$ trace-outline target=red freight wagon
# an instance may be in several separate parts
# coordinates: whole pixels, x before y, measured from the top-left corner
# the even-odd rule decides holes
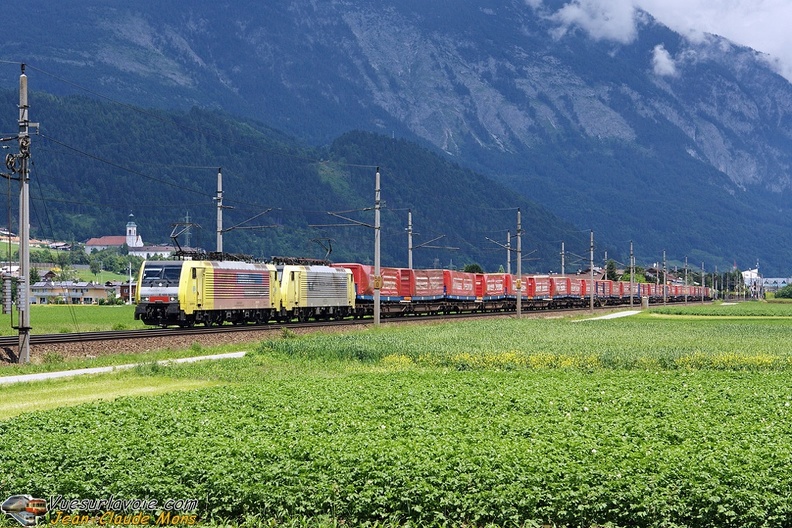
[[[373,299],[374,283],[374,267],[369,265],[364,265],[352,263],[341,263],[337,264],[333,264],[333,267],[351,269],[356,287],[356,295],[358,299],[362,299],[369,300]],[[397,300],[404,296],[401,293],[402,280],[401,275],[401,270],[397,268],[381,268],[380,271],[383,282],[380,292],[381,300]]]
[[[681,288],[684,288],[687,292],[688,297],[692,297],[700,299],[702,294],[703,288],[700,286],[684,286]]]
[[[582,293],[583,297],[588,298],[590,298],[592,289],[591,284],[592,281],[590,279],[580,278]]]
[[[612,297],[617,298],[615,299],[620,299],[624,298],[625,283],[620,281],[614,281],[613,284]],[[629,282],[628,285],[629,288]]]
[[[550,276],[529,276],[528,278],[530,283],[529,288],[528,297],[536,299],[547,299],[552,298],[552,282]]]
[[[562,276],[551,276],[552,292],[552,298],[569,298],[571,286],[569,278]]]
[[[415,278],[413,270],[405,268],[399,268],[399,290],[400,296],[407,300],[408,300],[413,296],[415,287]]]
[[[445,289],[445,294],[447,298],[458,299],[475,299],[475,274],[449,270],[443,270],[444,283]]]
[[[483,283],[484,288],[482,297],[486,298],[501,297],[509,295],[512,293],[512,277],[510,274],[502,273],[490,273],[484,274]]]
[[[522,297],[524,298],[529,297],[533,295],[533,290],[534,286],[533,282],[533,278],[529,276],[523,275],[522,277],[520,291]],[[510,276],[511,281],[512,285],[511,290],[511,296],[516,297],[517,291],[517,284],[516,286],[517,276]]]
[[[413,300],[430,300],[443,297],[444,293],[444,283],[443,270],[431,269],[416,269],[412,271],[414,278],[414,288],[412,294]]]
[[[622,282],[622,295],[629,299],[630,296],[635,297],[639,297],[639,283]]]
[[[663,286],[651,283],[645,283],[641,285],[641,296],[646,297],[655,298],[662,297],[663,293]]]
[[[596,291],[595,296],[597,297],[608,298],[612,296],[613,282],[609,280],[596,280]]]
[[[474,294],[477,300],[483,299],[486,285],[485,281],[485,277],[483,273],[474,273]]]
[[[403,297],[401,290],[402,281],[401,280],[401,270],[397,268],[381,268],[382,284],[380,291],[381,298],[384,300],[394,300]],[[372,268],[372,276],[373,274],[373,266]]]
[[[585,284],[584,280],[578,277],[569,277],[570,287],[570,297],[577,299],[584,297],[585,291]]]

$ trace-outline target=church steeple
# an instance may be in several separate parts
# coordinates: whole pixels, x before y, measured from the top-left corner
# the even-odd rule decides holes
[[[126,245],[129,247],[139,247],[143,246],[141,237],[137,233],[137,227],[134,221],[134,215],[130,213],[128,222],[126,226]]]

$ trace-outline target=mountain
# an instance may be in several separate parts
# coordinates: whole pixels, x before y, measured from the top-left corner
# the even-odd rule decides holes
[[[613,256],[624,262],[631,239],[641,260],[658,261],[664,248],[676,263],[687,257],[708,266],[753,265],[759,258],[766,273],[787,273],[792,256],[792,221],[786,213],[792,182],[792,87],[757,53],[714,36],[693,43],[658,23],[648,13],[638,12],[629,34],[593,31],[590,25],[561,16],[566,1],[510,0],[360,1],[206,2],[174,3],[77,0],[67,3],[11,0],[0,7],[23,33],[4,37],[2,59],[30,63],[31,86],[58,95],[89,91],[132,104],[165,109],[222,109],[234,115],[252,118],[320,147],[351,130],[364,130],[415,141],[512,188],[583,230],[592,229],[613,248]]]
[[[100,235],[122,235],[131,212],[145,243],[167,243],[177,223],[193,222],[191,244],[214,251],[216,239],[216,194],[218,170],[222,173],[224,250],[264,258],[277,255],[325,258],[330,250],[330,260],[373,263],[373,222],[376,167],[366,163],[375,158],[380,162],[382,210],[382,265],[406,267],[408,258],[408,212],[413,215],[413,263],[419,267],[459,266],[477,262],[491,272],[506,264],[506,231],[516,234],[517,207],[526,227],[523,242],[526,272],[558,268],[558,240],[584,240],[577,229],[512,191],[411,142],[366,132],[348,132],[322,148],[312,147],[257,122],[236,120],[218,110],[156,111],[78,96],[54,96],[33,91],[29,96],[31,112],[41,124],[38,134],[32,136],[31,192],[31,226],[33,237],[80,241]],[[17,184],[9,186],[0,217],[16,216]],[[12,109],[19,96],[11,91],[0,91],[0,108]],[[13,129],[12,112],[0,112],[0,127]]]

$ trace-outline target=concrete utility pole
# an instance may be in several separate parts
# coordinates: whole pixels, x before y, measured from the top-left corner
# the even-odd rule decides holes
[[[560,253],[561,259],[561,275],[564,276],[565,274],[565,245],[564,241],[562,241],[561,246],[561,255]]]
[[[416,245],[413,244],[413,235],[415,234],[413,230],[411,210],[408,210],[408,226],[407,230],[408,234],[408,268],[413,269],[413,250],[421,248],[443,249],[452,250],[458,250],[458,247],[444,246],[436,246],[431,244],[445,237],[445,235],[441,235],[420,244]]]
[[[412,217],[411,210],[408,210],[408,225],[407,229],[408,237],[408,270],[413,268],[413,237]]]
[[[686,255],[685,257],[685,267],[684,272],[685,288],[684,299],[686,306],[688,303],[688,295],[687,291],[688,281],[688,259]],[[703,275],[702,277],[702,282],[703,280]]]
[[[185,222],[186,226],[185,233],[185,245],[188,249],[190,246],[191,230],[190,225],[191,227],[189,212],[186,212]]]
[[[507,252],[507,265],[506,270],[507,274],[511,274],[511,238],[510,231],[507,231],[507,241],[505,247],[505,248]]]
[[[634,287],[635,281],[634,283],[635,264],[633,246],[633,242],[631,239],[630,244],[630,307],[633,308],[634,296]]]
[[[374,322],[375,326],[380,326],[380,290],[382,286],[382,281],[380,265],[380,238],[381,234],[380,219],[381,200],[380,199],[380,170],[377,166],[375,177],[375,220],[374,229],[375,233],[374,262],[374,290],[373,294],[374,300]]]
[[[590,311],[593,312],[594,310],[594,295],[596,286],[594,279],[594,240],[593,229],[590,232],[590,279],[591,283],[590,300]]]
[[[217,203],[217,221],[216,248],[217,253],[223,253],[223,221],[222,214],[223,208],[222,201],[223,197],[222,182],[222,168],[218,168],[217,183],[217,194],[215,200]]]
[[[667,278],[666,257],[666,253],[663,249],[663,282],[662,286],[663,290],[663,304],[667,304]]]
[[[20,264],[20,274],[17,292],[17,305],[19,312],[19,363],[28,363],[30,359],[30,288],[30,270],[29,231],[30,227],[29,212],[29,174],[28,163],[30,155],[30,145],[29,126],[37,127],[38,123],[29,123],[27,78],[25,71],[25,65],[22,63],[19,84],[20,93],[19,114],[19,133],[18,137],[19,147],[19,153],[16,158],[19,162],[19,170],[21,186],[20,195],[20,207],[19,230],[20,246],[19,250]]]
[[[521,212],[518,207],[517,214],[517,281],[516,302],[516,314],[517,318],[521,318],[522,290],[521,259],[521,237],[522,233],[521,222]]]
[[[704,281],[705,273],[704,262],[702,262],[702,268],[701,266],[702,271],[701,298],[703,304],[705,301],[705,290],[704,292],[705,286],[705,279]]]

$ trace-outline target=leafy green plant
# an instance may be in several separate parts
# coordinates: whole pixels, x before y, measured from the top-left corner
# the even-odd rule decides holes
[[[302,335],[260,343],[251,355],[238,360],[140,368],[130,375],[214,382],[222,385],[151,397],[126,397],[35,413],[0,422],[0,496],[23,491],[43,496],[60,493],[83,497],[199,497],[201,521],[216,525],[289,526],[687,526],[787,526],[792,505],[792,475],[787,469],[792,452],[792,392],[788,380],[792,354],[784,346],[789,320],[781,315],[732,318],[648,314],[609,321],[508,319],[394,327],[339,334]],[[7,400],[14,392],[0,387],[0,399]]]
[[[280,334],[282,339],[294,339],[298,337],[298,334],[291,329],[287,327],[283,327],[281,330]]]
[[[778,298],[792,299],[792,285],[789,285],[785,287],[780,289],[775,292],[775,297]]]
[[[41,361],[45,364],[60,364],[64,362],[64,356],[56,352],[47,351],[43,356]]]

